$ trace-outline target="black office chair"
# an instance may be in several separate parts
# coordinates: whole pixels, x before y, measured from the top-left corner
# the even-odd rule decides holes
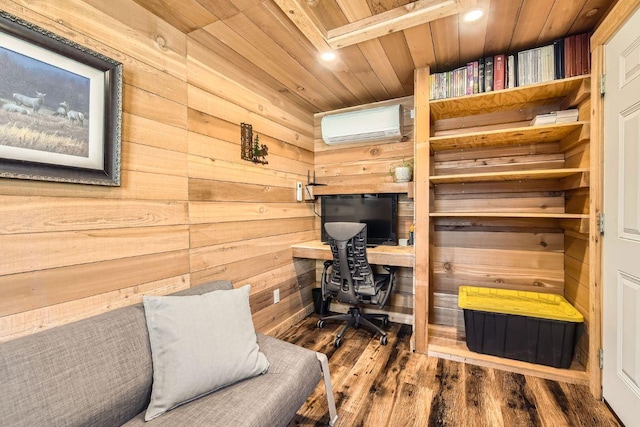
[[[356,328],[363,325],[381,334],[380,341],[382,345],[387,345],[387,334],[383,329],[370,321],[374,319],[381,320],[383,327],[388,326],[388,315],[382,314],[365,314],[360,311],[360,304],[370,304],[377,305],[382,309],[388,300],[393,288],[395,268],[388,266],[382,266],[389,274],[375,274],[367,261],[366,248],[366,224],[360,223],[339,222],[325,223],[325,229],[329,237],[329,242],[333,256],[333,261],[325,261],[322,276],[322,295],[324,302],[331,298],[343,303],[352,304],[348,314],[333,315],[321,318],[317,323],[317,328],[322,328],[326,321],[338,320],[347,322],[335,339],[334,344],[336,348],[340,347],[344,333],[351,326]]]

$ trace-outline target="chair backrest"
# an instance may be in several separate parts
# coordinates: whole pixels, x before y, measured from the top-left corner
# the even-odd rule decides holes
[[[351,304],[357,304],[362,301],[357,292],[364,287],[374,288],[374,275],[371,267],[368,262],[366,252],[367,233],[366,224],[360,223],[338,222],[331,222],[325,224],[333,257],[333,263],[330,276],[326,281],[327,285],[326,291],[340,301]]]

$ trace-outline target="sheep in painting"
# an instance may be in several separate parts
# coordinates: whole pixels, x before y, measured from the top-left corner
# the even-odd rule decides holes
[[[57,109],[53,114],[55,116],[66,117],[69,109],[69,104],[65,101],[64,101],[60,103],[58,108]]]
[[[7,103],[1,106],[2,110],[21,114],[25,115],[29,115],[33,114],[29,110],[25,108],[12,103]]]
[[[18,93],[13,93],[13,98],[17,105],[20,106],[24,105],[26,107],[31,107],[36,114],[40,108],[43,104],[43,99],[47,95],[36,91],[36,98],[32,98]]]
[[[83,127],[84,118],[84,114],[80,112],[72,110],[71,110],[67,112],[67,116],[70,122],[78,121],[81,127],[82,125]]]

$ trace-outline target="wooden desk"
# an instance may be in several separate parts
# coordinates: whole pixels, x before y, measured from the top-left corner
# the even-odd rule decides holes
[[[389,246],[381,245],[367,249],[367,258],[369,263],[377,265],[387,265],[414,268],[414,246]],[[325,260],[329,260],[333,259],[329,245],[324,245],[319,239],[305,242],[292,245],[293,257]]]

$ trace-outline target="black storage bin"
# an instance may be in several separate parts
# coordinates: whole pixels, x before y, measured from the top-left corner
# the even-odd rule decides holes
[[[321,315],[325,315],[329,313],[329,300],[323,302],[322,295],[322,288],[312,288],[312,294],[314,305],[314,310],[316,314]]]
[[[561,296],[557,295],[487,288],[463,286],[459,292],[459,306],[464,309],[464,316],[467,347],[470,351],[561,368],[570,368],[575,344],[576,324],[583,321],[583,316]]]
[[[573,355],[575,329],[575,323],[496,313],[492,313],[469,310],[464,310],[464,317],[466,333],[466,342],[470,351],[561,368],[570,368]]]

